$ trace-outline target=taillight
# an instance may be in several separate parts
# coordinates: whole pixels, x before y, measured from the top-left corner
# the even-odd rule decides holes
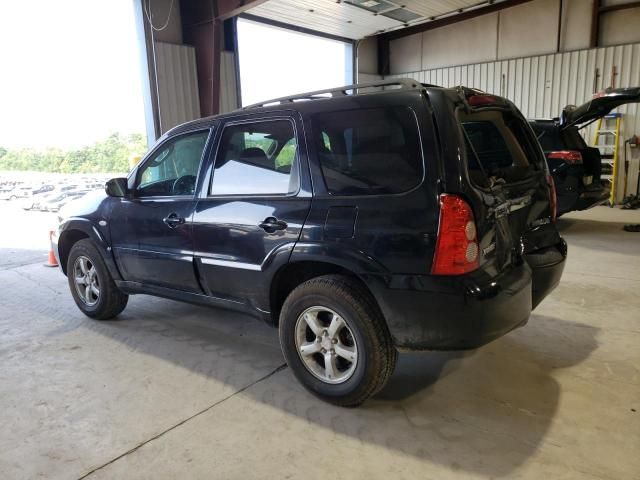
[[[479,267],[479,251],[476,226],[471,208],[463,199],[455,195],[440,194],[440,207],[439,226],[435,252],[431,273],[438,275],[460,275],[474,270]]]
[[[557,216],[557,196],[556,192],[555,183],[551,175],[547,175],[547,180],[550,190],[550,203],[551,217],[552,221],[555,221]]]
[[[547,156],[548,159],[556,159],[565,161],[573,164],[578,163],[582,163],[582,154],[578,151],[551,151]]]

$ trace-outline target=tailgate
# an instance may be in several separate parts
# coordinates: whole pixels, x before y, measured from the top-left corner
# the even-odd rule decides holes
[[[498,272],[503,271],[512,265],[521,263],[529,248],[541,249],[553,246],[560,240],[552,220],[551,190],[548,170],[540,148],[526,121],[514,106],[504,100],[502,106],[460,109],[458,117],[466,147],[466,164],[467,174],[473,194],[472,202],[479,234],[482,266],[493,268]],[[542,225],[550,225],[538,233]],[[534,242],[528,239],[532,235],[536,236]]]

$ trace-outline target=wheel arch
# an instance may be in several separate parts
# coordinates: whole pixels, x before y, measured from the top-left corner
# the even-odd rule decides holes
[[[70,252],[74,244],[83,239],[90,239],[95,245],[111,274],[113,278],[119,280],[121,277],[113,259],[110,246],[98,229],[89,219],[71,219],[61,225],[58,241],[58,252],[60,264],[64,274],[67,275],[67,263]]]
[[[89,235],[84,231],[77,229],[71,229],[63,232],[60,235],[58,243],[58,250],[60,265],[64,274],[67,275],[67,264],[70,251],[74,244],[83,239],[89,238]]]
[[[362,276],[362,265],[350,262],[344,262],[334,257],[326,255],[298,255],[294,253],[289,262],[280,267],[273,276],[270,285],[269,299],[270,303],[271,321],[272,325],[278,325],[280,310],[286,298],[297,286],[310,279],[325,275],[336,274],[347,276],[360,284],[371,296],[376,306],[382,311],[371,289]],[[379,270],[377,263],[374,269]]]

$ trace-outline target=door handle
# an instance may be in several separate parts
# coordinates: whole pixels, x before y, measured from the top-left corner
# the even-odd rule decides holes
[[[179,217],[176,213],[172,213],[163,219],[163,223],[164,223],[170,228],[176,228],[177,226],[185,223],[185,219],[183,217]]]
[[[268,233],[273,233],[278,230],[283,230],[287,228],[287,223],[278,219],[274,217],[267,217],[264,221],[257,225]]]

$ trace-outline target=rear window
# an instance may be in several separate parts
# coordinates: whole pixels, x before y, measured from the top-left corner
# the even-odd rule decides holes
[[[531,164],[530,159],[536,160],[537,156],[533,150],[531,135],[526,133],[522,120],[507,112],[497,111],[484,111],[467,114],[462,114],[460,119],[465,135],[466,153],[470,177],[476,183],[484,187],[492,180],[501,179],[507,182],[522,180],[533,171],[537,169],[536,164]]]
[[[559,133],[559,129],[554,125],[544,127],[533,124],[531,125],[538,140],[544,152],[560,150],[564,149],[563,141]]]
[[[562,149],[575,150],[580,150],[588,148],[588,146],[582,136],[578,127],[573,126],[563,130],[562,137],[564,140],[563,144],[564,148]]]
[[[478,158],[471,152],[469,163],[471,169],[478,169],[478,159],[486,170],[491,171],[501,168],[512,166],[514,162],[509,149],[500,131],[494,123],[490,121],[474,121],[462,123],[466,132],[468,140],[474,148]]]
[[[332,194],[341,195],[367,195],[400,193],[411,189],[419,184],[422,178],[423,170],[417,123],[413,113],[408,107],[390,107],[339,111],[317,114],[312,117],[317,154],[328,191]]]

